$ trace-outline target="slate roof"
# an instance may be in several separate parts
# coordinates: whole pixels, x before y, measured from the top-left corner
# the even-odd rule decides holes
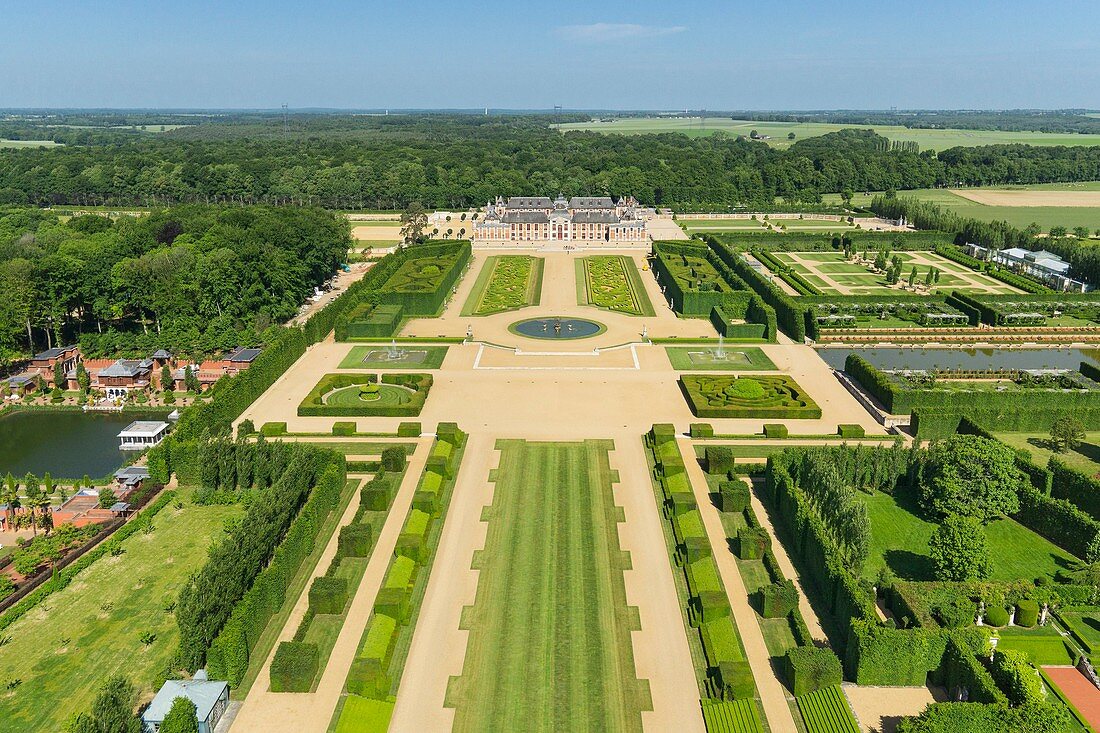
[[[610,224],[619,222],[619,217],[610,212],[596,211],[578,211],[574,214],[572,219],[574,223],[605,223]]]
[[[33,360],[46,360],[59,357],[69,351],[73,350],[77,347],[73,344],[72,346],[54,347],[34,355]]]
[[[574,196],[569,201],[569,208],[574,209],[585,209],[600,208],[611,209],[615,208],[615,204],[610,197],[586,197]]]
[[[154,352],[151,358],[153,359],[162,360],[171,359],[171,354],[167,350],[159,349],[155,352]]]
[[[261,352],[261,349],[255,348],[251,348],[237,347],[225,357],[227,361],[234,362],[245,362],[250,363],[256,359]]]
[[[206,721],[214,707],[228,686],[226,681],[210,681],[203,679],[193,680],[167,680],[141,717],[147,722],[162,722],[169,711],[174,700],[178,697],[186,697],[196,705],[196,715],[199,721]]]
[[[501,220],[505,223],[547,223],[549,219],[548,215],[542,211],[507,211]]]
[[[553,207],[553,201],[548,197],[510,197],[506,204],[508,209],[538,209],[540,208],[549,209]]]
[[[120,359],[113,364],[103,369],[99,373],[98,377],[125,377],[132,378],[150,372],[151,362],[146,360],[141,361]]]

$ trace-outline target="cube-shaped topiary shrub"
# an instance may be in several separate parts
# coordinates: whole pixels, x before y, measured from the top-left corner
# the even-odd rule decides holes
[[[414,508],[410,513],[402,530],[398,537],[395,550],[395,555],[408,557],[418,562],[425,562],[427,555],[427,536],[432,523],[432,518],[429,514]]]
[[[789,650],[785,658],[785,673],[789,687],[796,697],[807,694],[832,685],[839,685],[842,680],[842,668],[839,658],[830,649],[813,646],[800,646]]]
[[[840,424],[838,427],[838,433],[839,437],[852,438],[864,437],[866,433],[862,425],[855,424]]]
[[[314,579],[309,591],[309,606],[314,614],[341,614],[348,598],[347,580],[343,578],[321,576]]]
[[[727,446],[706,446],[704,453],[707,472],[713,475],[727,473],[733,468],[734,462],[733,452],[731,448]]]
[[[684,461],[679,451],[673,452],[669,452],[660,456],[662,476],[670,477],[685,473],[686,469]]]
[[[420,422],[401,422],[398,427],[397,434],[400,437],[419,437],[422,432],[422,427]]]
[[[375,699],[385,699],[389,694],[391,682],[388,676],[388,669],[396,635],[397,621],[387,615],[375,613],[372,617],[370,625],[349,671],[346,683],[347,691],[353,694]]]
[[[338,537],[338,556],[343,557],[365,557],[369,556],[373,543],[373,532],[370,524],[355,522],[341,528]]]
[[[409,617],[411,594],[407,588],[383,588],[379,590],[374,603],[374,612],[393,617],[402,625]]]
[[[697,605],[701,622],[706,623],[722,617],[730,616],[732,612],[727,595],[724,591],[704,590],[698,593],[695,601]]]
[[[986,606],[982,622],[990,626],[999,627],[1007,626],[1009,619],[1009,614],[1007,610],[1004,606],[997,604],[991,604]]]
[[[674,425],[670,424],[655,424],[651,431],[653,440],[655,444],[660,444],[671,440],[675,440],[676,432]]]
[[[689,427],[689,433],[692,438],[710,438],[714,436],[714,429],[712,425],[707,423],[692,423]]]
[[[1039,609],[1037,601],[1029,599],[1025,599],[1018,602],[1016,606],[1015,624],[1019,626],[1032,627],[1036,625],[1038,621]]]
[[[759,527],[741,527],[738,532],[738,554],[741,559],[761,559],[765,551],[770,545],[770,539],[766,531]]]
[[[336,421],[332,427],[332,434],[336,436],[353,436],[356,432],[356,423],[352,421]]]
[[[712,549],[708,538],[704,536],[689,536],[684,538],[682,545],[687,562],[693,562],[704,557],[708,557],[712,555]]]
[[[261,434],[268,437],[275,436],[279,436],[287,434],[287,422],[266,422],[261,428]]]
[[[724,661],[719,664],[714,680],[721,693],[721,697],[728,700],[739,700],[752,698],[755,693],[755,684],[750,666],[747,661]]]
[[[389,478],[377,477],[371,481],[367,483],[361,491],[361,507],[371,511],[383,511],[389,508],[394,496],[393,482]]]
[[[786,616],[798,606],[798,592],[790,578],[763,587],[760,591],[761,597],[762,614],[764,618],[781,618]]]
[[[404,470],[406,466],[406,456],[404,448],[400,446],[389,446],[384,448],[381,454],[381,463],[384,470],[394,472],[399,472]]]
[[[319,651],[316,643],[306,642],[285,641],[280,643],[270,667],[270,689],[274,692],[309,692],[318,671],[319,661]]]
[[[764,424],[763,429],[764,435],[768,438],[784,438],[788,437],[788,427],[784,424]]]
[[[750,486],[744,481],[721,481],[718,486],[719,510],[725,512],[738,512],[743,511],[750,505]]]
[[[457,424],[453,422],[442,422],[437,425],[436,436],[438,440],[449,442],[452,446],[457,446],[461,444],[463,435]]]

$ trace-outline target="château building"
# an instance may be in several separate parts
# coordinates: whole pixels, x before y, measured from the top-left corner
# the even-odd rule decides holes
[[[623,197],[617,202],[609,197],[574,197],[567,199],[560,195],[555,201],[547,197],[511,197],[506,201],[501,197],[487,204],[485,216],[474,225],[473,240],[490,243],[511,241],[534,242],[615,242],[634,243],[646,241],[648,237],[644,215],[647,210],[641,210],[633,197]]]

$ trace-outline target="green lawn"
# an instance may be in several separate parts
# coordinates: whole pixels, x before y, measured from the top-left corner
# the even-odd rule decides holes
[[[919,509],[902,496],[898,500],[884,493],[878,492],[871,495],[860,493],[860,498],[867,504],[871,526],[871,550],[863,573],[865,578],[873,579],[885,563],[901,579],[923,581],[933,580],[931,560],[928,556],[928,541],[936,526],[918,516]],[[986,526],[987,542],[993,562],[992,580],[1008,581],[1043,576],[1053,577],[1058,570],[1067,567],[1074,560],[1072,556],[1012,519],[1000,519]]]
[[[859,733],[860,729],[855,720],[850,706],[840,686],[833,685],[802,696],[797,698],[797,705],[805,723],[808,733]]]
[[[636,316],[654,316],[655,312],[646,292],[633,259],[617,255],[600,255],[580,258],[575,261],[578,284],[578,303]]]
[[[750,370],[760,371],[776,369],[775,365],[760,348],[739,346],[733,347],[726,345],[724,349],[724,357],[720,359],[711,352],[717,348],[717,343],[688,347],[666,347],[665,350],[673,369],[680,371],[701,370],[718,370],[727,371]]]
[[[127,675],[143,693],[154,693],[153,682],[177,649],[178,631],[174,614],[169,610],[186,578],[206,561],[210,542],[221,535],[224,521],[241,513],[241,506],[198,506],[186,503],[182,510],[167,505],[154,519],[152,533],[138,532],[123,542],[124,553],[117,557],[104,556],[78,575],[71,585],[47,598],[43,603],[0,633],[0,637],[11,637],[0,655],[0,685],[21,681],[14,691],[0,696],[0,732],[62,730],[69,715],[89,709],[101,681],[115,672]],[[139,638],[147,632],[156,636],[147,647]]]
[[[752,130],[771,139],[762,141],[773,147],[785,149],[798,140],[822,135],[844,129],[872,129],[893,141],[916,141],[922,150],[944,150],[950,148],[1001,144],[1064,145],[1075,146],[1100,144],[1100,135],[1014,131],[914,128],[886,125],[845,125],[829,123],[734,120],[726,117],[632,117],[606,122],[595,121],[554,125],[561,131],[585,130],[614,134],[649,134],[677,132],[693,137],[703,137],[722,131],[732,136],[741,135],[748,137]],[[795,132],[795,140],[787,139],[790,132]]]
[[[384,731],[388,729],[395,705],[393,701],[381,701],[350,695],[345,698],[342,705],[342,710],[335,728],[336,733],[362,733],[366,731]]]
[[[1060,460],[1070,466],[1092,475],[1100,474],[1100,432],[1088,432],[1076,449],[1057,454]],[[997,433],[996,437],[1014,448],[1029,451],[1037,465],[1045,466],[1054,452],[1051,447],[1049,433]]]
[[[544,259],[523,255],[489,256],[484,263],[472,290],[461,311],[462,316],[486,316],[539,304],[540,300]]]
[[[1072,665],[1075,659],[1056,629],[1051,625],[1029,629],[1017,627],[1009,627],[998,630],[998,650],[1011,649],[1026,652],[1032,663],[1037,666],[1060,665]]]
[[[396,348],[407,353],[404,358],[392,359],[387,358],[391,348],[388,344],[381,343],[374,345],[354,346],[338,367],[344,369],[440,369],[449,347],[445,346],[411,345],[403,343]]]
[[[368,406],[374,408],[398,407],[410,404],[413,399],[413,392],[407,388],[395,385],[381,384],[376,384],[377,391],[372,398],[365,399],[360,395],[361,385],[353,385],[335,390],[324,397],[324,404],[339,407],[355,407]]]
[[[899,196],[915,198],[934,203],[961,216],[987,221],[1005,221],[1014,226],[1023,228],[1034,222],[1046,230],[1053,226],[1064,226],[1070,229],[1083,225],[1094,231],[1100,227],[1100,207],[1040,206],[994,206],[977,203],[946,189],[920,189],[899,192]],[[1004,187],[1000,186],[983,187],[975,190],[1049,190],[1073,192],[1100,190],[1100,182],[1083,182]],[[852,199],[855,206],[867,206],[875,194],[859,194]],[[839,194],[824,194],[825,203],[840,204]]]
[[[640,627],[636,609],[627,606],[622,572],[630,563],[619,547],[616,523],[622,520],[621,510],[614,505],[611,486],[619,479],[608,463],[609,441],[586,441],[582,443],[534,443],[511,439],[496,444],[501,453],[499,467],[490,477],[496,483],[493,505],[485,511],[489,529],[484,550],[474,559],[480,572],[475,603],[464,611],[462,627],[470,630],[462,676],[451,679],[446,705],[456,708],[454,731],[522,730],[527,731],[589,730],[641,731],[641,711],[652,709],[647,682],[636,679],[630,632]]]

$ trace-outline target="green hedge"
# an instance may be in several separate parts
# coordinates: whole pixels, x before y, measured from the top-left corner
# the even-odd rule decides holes
[[[366,634],[349,671],[346,686],[348,692],[364,697],[383,700],[389,696],[391,682],[388,673],[389,665],[397,635],[398,623],[394,618],[382,614],[374,613]]]
[[[863,426],[856,424],[840,424],[838,427],[838,436],[845,438],[856,438],[865,437],[866,434]]]
[[[760,591],[761,601],[761,610],[763,618],[781,618],[786,616],[798,607],[799,594],[793,583],[789,578],[784,580],[775,582],[763,587]]]
[[[309,610],[314,614],[341,614],[348,599],[348,587],[346,578],[321,576],[314,579],[309,591]]]
[[[774,310],[778,325],[795,341],[800,342],[805,338],[805,309],[762,274],[756,271],[737,253],[714,237],[706,234],[704,239],[719,259],[724,263],[770,307]]]
[[[692,423],[689,427],[689,435],[693,438],[710,438],[714,436],[714,429],[712,425],[708,423]]]
[[[1047,703],[1011,707],[1002,704],[992,705],[969,702],[930,703],[918,717],[903,718],[896,729],[896,733],[1034,733],[1038,731],[1071,731],[1073,721],[1066,707]]]
[[[708,474],[726,474],[732,469],[734,462],[733,450],[727,446],[706,446],[704,450],[705,460]]]
[[[746,661],[722,661],[717,667],[717,673],[713,678],[720,692],[720,697],[727,700],[746,700],[755,697],[755,685],[750,664]]]
[[[411,316],[434,315],[439,311],[469,261],[471,254],[471,244],[467,241],[431,242],[405,247],[402,252],[403,258],[401,264],[377,290],[377,303],[404,307],[404,315]],[[440,268],[436,277],[414,283],[402,278],[402,274],[425,262]]]
[[[405,314],[403,306],[398,304],[387,304],[375,306],[365,302],[336,322],[335,329],[335,340],[340,341],[388,337],[395,334]]]
[[[971,649],[965,647],[952,637],[946,645],[944,660],[944,684],[950,691],[962,687],[969,690],[969,701],[976,703],[995,704],[1007,704],[1007,698],[997,686],[992,676]]]
[[[338,537],[338,546],[337,553],[338,557],[369,557],[373,543],[373,531],[370,524],[355,522],[341,528]]]
[[[796,697],[814,692],[822,688],[838,685],[842,682],[842,669],[840,661],[830,649],[816,646],[800,646],[788,650],[784,658],[784,672],[790,689]]]
[[[1033,627],[1037,625],[1039,616],[1039,607],[1037,601],[1030,599],[1020,600],[1016,605],[1015,625],[1025,627]]]
[[[420,422],[401,422],[398,427],[397,433],[398,437],[419,437],[422,432],[422,427]]]
[[[332,427],[332,435],[337,436],[353,436],[356,432],[356,423],[351,421],[336,421]]]
[[[1045,693],[1042,682],[1035,668],[1031,666],[1027,652],[1008,649],[997,649],[993,654],[990,666],[990,672],[997,685],[1005,694],[1012,705],[1022,705],[1032,703],[1040,703],[1045,701]]]
[[[408,557],[421,563],[426,559],[427,551],[427,537],[432,521],[431,515],[420,510],[413,508],[402,530],[398,537],[394,554]]]
[[[413,416],[419,415],[433,383],[433,375],[426,373],[402,373],[400,374],[383,374],[380,381],[384,384],[401,386],[412,390],[411,400],[408,404],[396,406],[372,406],[369,402],[358,405],[334,405],[324,403],[323,397],[333,390],[358,385],[371,384],[380,380],[373,374],[325,374],[297,407],[298,416],[319,416],[323,417],[342,416],[375,416],[390,417]]]
[[[770,545],[770,537],[765,529],[758,527],[743,527],[738,530],[738,538],[739,557],[744,560],[761,559]]]
[[[392,480],[383,476],[379,476],[367,483],[361,491],[361,507],[371,511],[383,511],[388,509],[394,498],[396,489]]]
[[[751,491],[749,486],[746,482],[739,480],[720,482],[718,486],[719,510],[725,512],[742,512],[750,505],[751,497]]]
[[[309,642],[284,641],[279,644],[270,667],[270,688],[272,692],[309,692],[319,669],[319,650],[317,644]]]
[[[1065,499],[1094,519],[1100,518],[1100,481],[1088,474],[1067,465],[1056,455],[1050,458],[1047,468],[1052,473],[1051,490],[1053,497],[1060,499]]]
[[[763,434],[768,438],[784,438],[788,437],[789,433],[787,426],[784,424],[781,423],[777,424],[763,424]]]
[[[1100,523],[1068,501],[1049,496],[1031,486],[1026,485],[1019,491],[1020,511],[1012,518],[1079,558],[1086,559],[1089,547],[1100,533]]]
[[[288,430],[286,422],[267,422],[262,425],[260,432],[263,436],[270,437],[286,435]]]

